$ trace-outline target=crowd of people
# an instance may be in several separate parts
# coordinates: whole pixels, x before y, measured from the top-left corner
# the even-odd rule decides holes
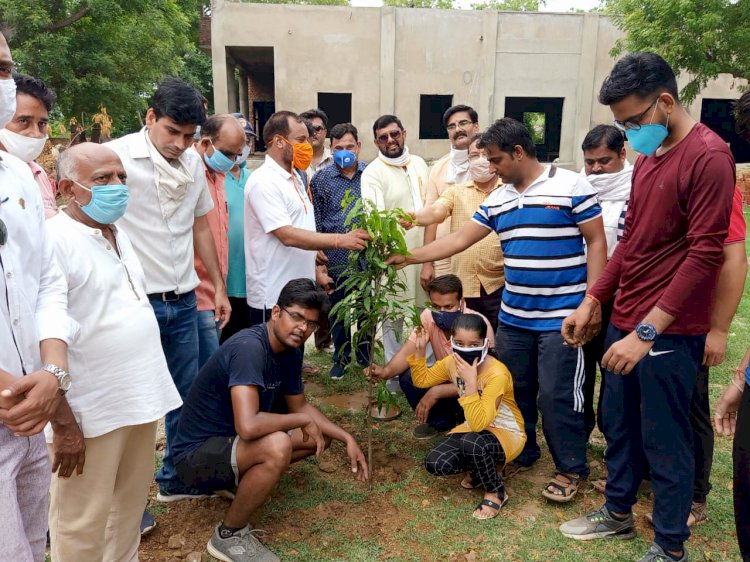
[[[714,438],[708,392],[709,368],[723,363],[730,324],[742,297],[747,270],[742,196],[735,186],[736,166],[727,145],[680,104],[674,72],[662,58],[650,53],[631,53],[615,63],[598,96],[614,115],[614,123],[594,126],[582,142],[584,168],[578,173],[538,161],[531,133],[513,118],[498,119],[481,133],[477,111],[466,105],[452,106],[443,117],[451,151],[431,166],[407,149],[407,130],[397,115],[381,115],[371,127],[379,155],[369,164],[360,160],[361,134],[351,122],[329,126],[324,111],[276,112],[262,128],[266,157],[255,172],[246,166],[256,132],[241,114],[207,115],[202,94],[177,78],[166,78],[156,89],[141,130],[104,144],[78,143],[60,152],[54,184],[36,161],[45,146],[55,95],[37,78],[15,74],[10,49],[0,34],[0,276],[2,299],[0,370],[0,560],[42,562],[48,540],[52,561],[137,561],[140,538],[157,524],[145,509],[154,476],[160,503],[219,496],[232,500],[222,520],[206,530],[208,553],[225,562],[271,562],[279,559],[252,532],[250,522],[290,464],[321,453],[335,440],[343,444],[355,479],[368,480],[370,470],[356,439],[306,400],[303,377],[318,370],[304,362],[304,343],[315,333],[315,346],[334,352],[330,379],[341,379],[354,359],[372,382],[384,380],[393,392],[403,392],[418,421],[411,437],[439,439],[426,455],[424,468],[435,476],[463,474],[462,488],[482,488],[484,496],[471,513],[478,521],[497,517],[510,501],[504,480],[531,468],[543,453],[537,438],[538,419],[555,468],[540,493],[552,503],[573,502],[589,474],[587,443],[597,424],[606,439],[606,480],[591,483],[605,496],[601,508],[559,526],[562,535],[579,540],[635,537],[632,508],[643,479],[652,481],[654,541],[640,562],[688,561],[689,527],[706,521]],[[343,298],[350,253],[366,248],[369,232],[348,225],[342,201],[347,195],[366,200],[379,210],[402,209],[411,219],[402,223],[409,255],[391,256],[387,263],[402,271],[402,298],[421,308],[421,326],[406,335],[402,321],[383,325],[383,364],[369,364],[369,349],[351,350],[351,333],[327,311]],[[750,349],[713,410],[717,433],[734,435],[734,490],[737,537],[744,560],[750,560],[750,434]],[[165,417],[166,446],[161,468],[153,475],[157,422]],[[736,105],[739,127],[750,135],[750,92]],[[630,165],[624,140],[641,155]]]

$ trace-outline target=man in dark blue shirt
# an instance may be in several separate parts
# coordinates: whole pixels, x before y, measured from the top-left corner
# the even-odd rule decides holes
[[[317,408],[306,402],[301,374],[304,343],[317,328],[320,311],[327,299],[310,279],[294,279],[284,287],[267,323],[242,330],[227,340],[202,368],[184,404],[173,449],[177,474],[185,484],[206,492],[236,488],[235,497],[221,524],[217,525],[208,545],[208,553],[224,561],[247,560],[270,562],[280,560],[251,534],[248,523],[252,514],[266,499],[282,474],[291,463],[321,452],[335,439],[345,443],[352,470],[360,480],[368,479],[368,468],[363,454],[353,437],[327,419]]]
[[[344,234],[352,229],[344,224],[348,212],[341,206],[348,190],[356,198],[361,198],[361,175],[367,164],[358,160],[361,145],[356,127],[349,122],[333,126],[330,132],[330,141],[334,164],[318,171],[312,179],[311,186],[316,225],[316,231],[324,233]],[[343,377],[350,353],[350,334],[341,323],[333,323],[331,330],[334,342],[333,366],[330,373],[331,378],[338,379]],[[349,257],[349,249],[330,249],[324,251],[328,259],[328,273],[338,287],[342,284]],[[366,345],[357,350],[357,361],[364,367],[368,364],[369,355]],[[333,306],[345,297],[343,289],[338,288],[330,297]]]

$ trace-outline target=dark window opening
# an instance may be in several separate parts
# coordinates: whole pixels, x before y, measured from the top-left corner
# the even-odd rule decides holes
[[[702,99],[701,122],[703,123],[722,138],[729,146],[737,163],[745,163],[750,162],[750,143],[741,138],[737,132],[734,111],[734,106],[735,100],[721,99]]]
[[[419,139],[448,139],[447,131],[443,125],[443,116],[446,110],[453,105],[453,95],[420,95],[420,110],[419,133]]]
[[[328,93],[318,92],[318,108],[324,111],[328,118],[328,131],[335,125],[342,123],[350,123],[352,119],[352,93]]]
[[[562,114],[564,98],[533,98],[507,97],[505,104],[505,117],[511,117],[523,123],[529,130],[536,146],[538,159],[542,162],[551,162],[559,158],[561,135]]]

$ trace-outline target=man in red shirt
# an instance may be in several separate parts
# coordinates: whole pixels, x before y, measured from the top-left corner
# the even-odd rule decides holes
[[[612,110],[616,125],[625,131],[633,149],[641,153],[633,171],[631,195],[623,237],[606,268],[577,310],[563,322],[562,333],[568,345],[581,345],[598,331],[601,304],[617,293],[602,362],[606,384],[603,400],[603,427],[608,446],[606,458],[608,473],[605,504],[597,511],[561,525],[560,530],[566,536],[581,540],[600,538],[631,538],[635,536],[632,508],[641,479],[644,452],[650,468],[654,498],[655,540],[641,562],[672,560],[685,562],[689,559],[683,545],[690,535],[687,524],[693,492],[694,458],[689,409],[710,326],[712,300],[727,234],[735,180],[735,165],[730,151],[720,137],[693,119],[679,101],[675,74],[663,58],[651,53],[633,53],[620,60],[602,86],[598,99]]]

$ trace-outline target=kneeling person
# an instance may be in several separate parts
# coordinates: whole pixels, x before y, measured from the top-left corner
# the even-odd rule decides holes
[[[352,436],[331,422],[316,408],[306,402],[301,374],[304,343],[317,328],[319,314],[327,298],[310,279],[296,279],[286,283],[268,322],[242,330],[226,341],[201,370],[184,405],[174,447],[176,471],[184,484],[208,492],[236,487],[235,499],[208,543],[208,553],[222,561],[275,561],[279,559],[259,543],[251,533],[248,522],[291,463],[321,452],[335,439],[345,443],[352,470],[360,480],[368,479],[368,468],[363,454]]]
[[[432,475],[445,476],[468,472],[461,485],[468,490],[481,485],[486,493],[472,515],[478,519],[494,518],[509,499],[497,467],[498,463],[504,465],[520,454],[526,440],[523,418],[515,402],[511,374],[501,362],[488,354],[489,348],[486,320],[477,314],[462,314],[453,322],[451,339],[452,355],[437,362],[430,368],[426,367],[425,352],[427,337],[422,329],[417,334],[415,355],[408,357],[415,386],[425,388],[449,382],[456,389],[460,397],[458,401],[465,415],[466,421],[456,426],[445,440],[429,452],[425,460],[425,467]]]

